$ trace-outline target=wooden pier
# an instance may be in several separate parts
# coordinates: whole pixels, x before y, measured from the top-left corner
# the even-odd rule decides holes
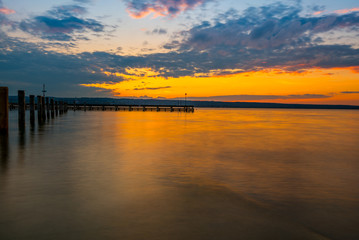
[[[194,112],[194,106],[189,106],[167,105],[115,105],[93,104],[92,105],[86,104],[74,104],[72,105],[68,105],[68,109],[70,110],[77,111],[144,111],[171,112]]]
[[[29,95],[29,103],[26,103],[25,92],[24,90],[18,90],[18,101],[15,103],[8,103],[8,87],[0,87],[0,134],[7,134],[8,130],[8,123],[9,111],[17,109],[18,111],[18,122],[19,128],[23,133],[25,129],[25,114],[27,109],[31,112],[29,113],[31,129],[35,124],[35,111],[37,111],[38,124],[42,125],[48,120],[64,114],[69,110],[78,111],[140,111],[147,112],[145,111],[162,112],[183,112],[194,113],[194,106],[188,105],[129,105],[103,104],[92,104],[82,103],[80,104],[75,102],[71,104],[65,101],[60,101],[52,97],[39,96]]]

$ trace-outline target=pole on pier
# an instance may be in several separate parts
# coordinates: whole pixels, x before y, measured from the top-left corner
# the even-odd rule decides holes
[[[8,105],[8,88],[6,87],[0,87],[0,134],[7,134],[8,132],[8,121],[9,115],[8,110],[9,112]]]
[[[30,101],[30,123],[31,127],[34,127],[35,123],[35,97],[34,95],[30,95],[29,97]]]
[[[39,96],[38,94],[37,99],[37,108],[38,122],[41,124],[43,120],[42,117],[42,96]]]
[[[25,112],[26,108],[25,99],[25,91],[23,90],[18,90],[18,121],[20,131],[25,129]]]
[[[55,114],[55,110],[54,99],[51,99],[50,102],[51,114],[51,118],[54,118]]]

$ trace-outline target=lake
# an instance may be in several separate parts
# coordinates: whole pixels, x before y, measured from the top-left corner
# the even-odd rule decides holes
[[[28,122],[24,133],[18,132],[16,111],[10,112],[9,137],[1,136],[0,197],[0,239],[45,239],[158,239],[162,240],[189,239],[359,239],[359,111],[351,110],[244,109],[200,109],[192,113],[177,112],[71,111],[31,130]]]

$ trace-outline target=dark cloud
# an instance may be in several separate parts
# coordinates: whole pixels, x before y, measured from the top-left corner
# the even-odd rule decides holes
[[[25,20],[21,22],[19,26],[21,30],[32,34],[40,37],[44,39],[62,41],[67,41],[74,40],[74,33],[83,33],[88,31],[99,32],[104,32],[104,27],[101,23],[96,20],[92,19],[86,19],[81,16],[86,13],[86,9],[84,7],[76,5],[65,5],[56,7],[49,11],[43,16],[37,16],[31,19]]]
[[[74,2],[83,3],[89,3],[93,1],[91,0],[74,0]]]
[[[359,91],[342,91],[344,92],[340,92],[343,94],[359,94]]]
[[[299,99],[317,99],[328,98],[332,97],[331,95],[311,94],[304,94],[302,95],[225,95],[219,96],[199,97],[188,97],[188,100],[194,100],[192,101],[198,100],[207,101],[235,101],[256,100],[278,100]],[[177,98],[180,99],[184,99],[182,98]]]
[[[139,88],[135,88],[132,90],[154,90],[167,89],[172,87],[170,86],[166,86],[164,87],[153,87]]]
[[[199,5],[201,5],[212,0],[125,0],[127,3],[127,10],[131,17],[136,18],[141,18],[146,16],[152,12],[155,16],[164,16],[175,17],[180,13],[194,8]]]
[[[167,34],[167,30],[162,28],[157,28],[151,31],[147,31],[146,34],[150,35],[159,34],[157,35],[162,35]]]
[[[220,19],[214,24],[209,25],[207,22],[193,28],[187,33],[189,37],[179,46],[183,48],[190,49],[208,50],[220,47],[235,47],[238,49],[279,49],[291,47],[302,47],[312,44],[312,37],[316,34],[346,27],[352,27],[359,26],[359,13],[355,12],[343,15],[329,15],[318,17],[300,17],[301,7],[298,5],[291,6],[280,3],[274,4],[257,8],[252,7],[245,10],[243,14],[238,18],[221,22]]]
[[[331,31],[347,29],[353,34],[359,33],[359,12],[353,12],[341,15],[333,14],[318,17],[301,15],[302,8],[299,4],[293,5],[288,5],[281,3],[276,3],[265,6],[248,8],[241,14],[232,10],[218,18],[212,23],[205,21],[189,30],[180,33],[185,38],[181,41],[177,40],[164,44],[164,48],[175,52],[166,55],[171,56],[176,55],[177,62],[181,69],[197,72],[207,72],[213,69],[243,69],[243,71],[254,71],[269,68],[278,68],[288,71],[302,71],[309,68],[318,67],[328,68],[337,66],[346,67],[359,66],[359,50],[355,47],[350,45],[328,44],[317,34]],[[181,75],[182,70],[176,72]]]

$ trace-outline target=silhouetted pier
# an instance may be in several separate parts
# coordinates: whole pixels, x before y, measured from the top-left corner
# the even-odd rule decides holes
[[[35,123],[35,111],[37,111],[37,116],[38,124],[40,125],[46,122],[46,120],[53,119],[58,116],[61,116],[69,110],[78,111],[140,111],[147,112],[145,111],[168,112],[194,112],[194,105],[185,105],[182,106],[178,105],[126,105],[104,104],[85,104],[87,103],[78,104],[74,102],[71,104],[65,101],[61,101],[56,98],[47,97],[38,95],[35,99],[35,95],[30,95],[28,103],[26,102],[25,91],[20,89],[18,92],[18,99],[16,103],[9,103],[8,88],[6,87],[0,87],[0,132],[7,134],[8,130],[8,118],[9,116],[8,111],[18,109],[18,124],[20,131],[25,131],[25,120],[26,110],[30,111],[29,117],[31,127],[34,127]]]
[[[70,110],[79,111],[147,111],[168,112],[194,112],[194,106],[188,106],[166,105],[115,105],[97,104],[93,104],[89,105],[85,104],[81,105],[77,104],[72,104],[74,105],[68,105],[68,109]]]

